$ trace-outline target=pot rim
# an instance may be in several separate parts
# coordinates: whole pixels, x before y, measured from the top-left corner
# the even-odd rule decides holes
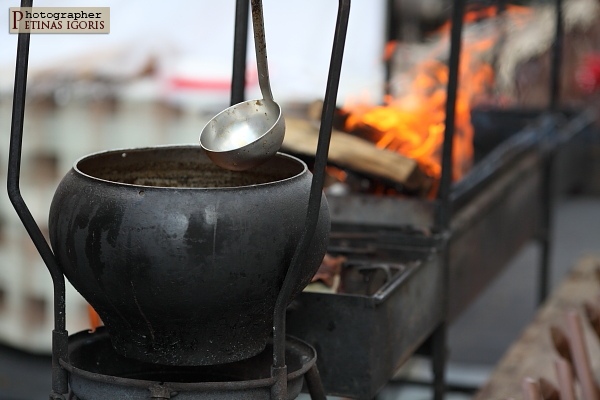
[[[222,191],[259,188],[271,186],[288,182],[298,179],[309,171],[306,164],[298,158],[282,152],[278,152],[272,157],[277,157],[290,160],[300,164],[302,170],[296,174],[286,178],[264,183],[260,183],[247,185],[214,187],[184,187],[154,186],[126,183],[103,179],[86,173],[79,169],[78,165],[83,161],[98,156],[102,156],[111,153],[118,153],[137,152],[153,150],[181,149],[194,149],[203,150],[200,145],[160,145],[156,146],[140,147],[111,149],[92,153],[82,156],[75,161],[72,166],[72,171],[83,177],[101,183],[121,187],[128,187],[141,189],[162,190],[170,190],[175,191],[179,190],[208,191]]]

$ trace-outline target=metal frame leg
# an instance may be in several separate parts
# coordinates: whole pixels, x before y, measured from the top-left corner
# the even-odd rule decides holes
[[[542,205],[540,226],[540,230],[538,240],[540,246],[540,250],[538,292],[538,297],[537,299],[538,305],[544,302],[549,293],[550,283],[550,262],[552,247],[552,230],[553,208],[554,202],[553,200],[552,169],[554,158],[550,153],[544,161],[541,194],[542,197],[541,201]]]
[[[463,18],[466,6],[466,0],[454,0],[452,7],[450,41],[450,56],[448,66],[449,73],[447,91],[444,140],[442,150],[442,172],[438,194],[439,204],[435,217],[436,226],[440,232],[449,232],[452,211],[451,206],[450,194],[453,176],[453,142],[455,131],[455,121],[456,101],[459,82],[459,71],[462,41]],[[432,357],[433,387],[433,400],[443,400],[446,390],[445,372],[447,361],[447,322],[449,291],[449,255],[447,238],[441,250],[443,272],[444,292],[442,304],[444,319],[432,334]]]
[[[326,396],[318,370],[316,363],[309,369],[305,376],[305,379],[308,390],[312,400],[326,400]]]
[[[447,326],[445,322],[440,324],[432,334],[431,341],[432,339],[432,359],[433,387],[433,400],[443,400],[446,392],[446,382],[445,375],[447,360],[447,350],[446,346],[447,340]]]
[[[540,225],[540,231],[538,241],[540,245],[540,258],[538,292],[538,304],[543,303],[549,293],[550,283],[550,262],[552,246],[552,230],[553,208],[554,203],[553,198],[553,185],[552,183],[553,171],[554,154],[550,152],[544,161],[542,183],[541,197],[541,202],[543,206]],[[551,112],[558,112],[560,107],[560,75],[562,68],[562,53],[564,30],[563,13],[562,8],[563,0],[555,0],[555,35],[551,63],[550,100],[549,108]]]

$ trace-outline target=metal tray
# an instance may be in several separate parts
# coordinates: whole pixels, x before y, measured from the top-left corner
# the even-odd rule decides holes
[[[331,294],[303,292],[288,310],[288,330],[290,334],[300,337],[315,347],[318,355],[317,363],[326,393],[359,398],[372,398],[390,378],[394,372],[430,334],[443,319],[443,284],[441,263],[437,249],[423,249],[412,253],[419,254],[420,259],[413,259],[404,264],[404,268],[373,294]]]

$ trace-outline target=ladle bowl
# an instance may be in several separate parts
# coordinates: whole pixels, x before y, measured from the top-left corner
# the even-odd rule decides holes
[[[242,171],[258,166],[277,153],[282,145],[285,134],[285,124],[280,106],[274,101],[270,83],[262,5],[262,0],[253,0],[251,4],[256,58],[259,84],[263,99],[247,101],[233,105],[217,115],[203,129],[200,136],[200,143],[207,153],[209,157],[216,165],[229,170]]]
[[[213,365],[250,358],[263,350],[272,331],[274,305],[286,272],[303,231],[312,176],[303,162],[291,156],[279,153],[257,168],[243,172],[227,171],[212,164],[198,145],[109,151],[90,155],[78,160],[59,185],[52,202],[49,220],[50,240],[60,266],[69,281],[97,311],[108,329],[114,349],[124,356],[148,362],[170,365]],[[323,196],[316,232],[301,266],[302,275],[295,285],[295,293],[299,293],[314,275],[325,253],[330,224],[327,203]]]
[[[262,99],[243,102],[228,108],[217,115],[207,123],[200,136],[200,144],[205,150],[209,158],[217,165],[228,170],[241,171],[253,168],[263,163],[278,152],[283,142],[285,131],[285,125],[280,106],[274,101]]]

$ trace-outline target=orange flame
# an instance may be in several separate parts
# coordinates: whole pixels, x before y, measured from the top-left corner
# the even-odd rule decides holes
[[[374,137],[368,138],[375,142],[377,147],[395,151],[417,160],[424,172],[435,178],[439,178],[441,174],[441,151],[445,126],[446,89],[448,82],[448,66],[434,57],[417,65],[411,76],[413,80],[405,94],[397,98],[387,97],[383,106],[377,106],[361,104],[344,106],[344,111],[348,115],[345,128],[350,131],[370,131]],[[492,66],[479,56],[493,47],[498,35],[476,40],[463,40],[463,47],[459,69],[459,87],[457,91],[453,164],[453,179],[458,179],[466,173],[472,164],[473,150],[472,144],[473,130],[470,119],[471,105],[490,96],[494,82],[494,72]],[[497,11],[496,7],[489,7],[465,14],[466,23],[496,16]],[[528,7],[508,6],[506,10],[518,16],[529,12]],[[447,43],[450,25],[445,23],[438,31],[443,38],[440,42]],[[388,58],[397,43],[391,43],[386,46],[384,57]]]

